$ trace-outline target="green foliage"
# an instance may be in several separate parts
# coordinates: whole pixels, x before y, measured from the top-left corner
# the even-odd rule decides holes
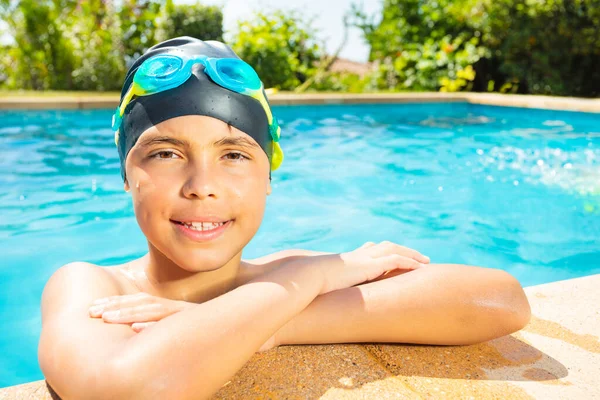
[[[493,57],[486,67],[480,66],[481,73],[504,84],[511,84],[518,87],[518,91],[524,93],[585,96],[600,96],[600,42],[597,37],[600,30],[600,3],[596,0],[553,0],[543,1],[521,0],[502,0],[485,3],[485,12],[482,19],[483,28],[483,42],[492,51]]]
[[[238,27],[232,47],[239,56],[255,68],[267,88],[272,87],[284,90],[292,90],[306,80],[315,70],[315,63],[321,59],[322,53],[321,47],[315,42],[315,31],[308,22],[297,12],[285,14],[281,11],[275,11],[269,14],[258,13],[251,19],[239,22]]]
[[[74,86],[77,90],[119,90],[122,83],[122,78],[125,72],[125,65],[123,56],[121,52],[122,44],[117,16],[111,5],[101,0],[89,0],[82,3],[71,13],[73,24],[65,34],[73,45],[73,56],[77,62],[71,73]]]
[[[310,87],[309,91],[332,91],[337,92],[360,93],[377,90],[375,76],[372,74],[368,74],[362,77],[356,73],[346,72],[327,72],[321,76],[317,76],[314,82]]]
[[[469,25],[469,18],[462,10],[466,9],[473,10],[474,0],[438,0],[434,2],[418,0],[385,0],[382,19],[377,26],[358,11],[358,22],[371,46],[370,59],[379,62],[377,84],[380,89],[411,90],[433,90],[456,91],[471,88],[475,77],[471,66],[488,54],[487,49],[481,46],[479,36],[473,27]]]
[[[118,13],[118,17],[120,25],[120,35],[123,48],[122,49],[128,64],[143,54],[148,48],[157,43],[156,34],[158,26],[157,23],[163,0],[122,0],[122,4]]]
[[[291,91],[314,76],[310,90],[359,92],[377,90],[404,91],[408,90],[481,91],[587,96],[600,96],[600,0],[384,0],[381,18],[367,15],[355,6],[353,24],[360,27],[371,46],[370,60],[375,64],[374,72],[364,77],[349,73],[316,72],[318,63],[325,69],[323,46],[317,41],[317,32],[299,11],[258,13],[240,23],[230,42],[234,50],[257,70],[266,86]],[[220,8],[200,4],[176,5],[170,0],[0,0],[0,17],[14,43],[0,47],[0,88],[42,90],[115,90],[120,88],[127,66],[150,47],[159,41],[178,36],[190,36],[205,40],[223,40],[222,12]]]
[[[13,86],[25,89],[70,89],[74,86],[70,75],[62,72],[72,70],[75,63],[72,53],[72,45],[63,36],[63,32],[66,28],[63,17],[74,5],[72,1],[57,1],[23,0],[19,2],[18,12],[14,8],[11,13],[5,16],[5,20],[11,29],[16,45],[8,51],[10,60],[9,75],[6,81]]]
[[[171,14],[167,14],[165,0],[21,0],[17,1],[0,0],[0,16],[8,25],[8,32],[14,39],[14,45],[4,46],[0,54],[0,87],[8,89],[57,90],[116,90],[120,89],[128,65],[158,41],[159,33],[178,36],[181,31],[190,36],[205,36],[200,38],[219,39],[222,35],[222,12],[214,7],[203,7],[199,5],[170,7]],[[161,14],[168,17],[161,20]]]
[[[596,40],[600,27],[600,3],[595,0],[385,0],[381,22],[376,24],[373,19],[355,8],[356,22],[371,45],[371,60],[380,61],[377,85],[380,89],[405,90],[441,90],[446,91],[469,90],[589,96],[600,95],[600,41]]]
[[[188,36],[204,40],[214,40],[223,41],[223,14],[221,8],[214,6],[205,6],[198,3],[190,5],[174,5],[172,0],[167,0],[163,21],[161,25],[160,40],[165,40],[169,38],[184,36]]]

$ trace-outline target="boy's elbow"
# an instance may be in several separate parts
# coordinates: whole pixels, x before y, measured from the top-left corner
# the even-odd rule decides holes
[[[511,333],[522,329],[531,321],[531,307],[524,291],[518,280],[511,275],[506,273],[509,277],[511,283],[509,291],[510,295],[509,307],[509,311],[512,315],[510,328],[513,329]]]
[[[529,302],[525,293],[521,285],[517,279],[507,272],[498,269],[496,286],[498,289],[499,298],[498,304],[501,306],[497,308],[498,314],[495,319],[497,332],[498,337],[510,334],[518,331],[524,328],[529,322],[531,318],[531,310]]]
[[[524,291],[518,280],[505,271],[497,269],[485,269],[485,276],[479,275],[477,279],[478,288],[471,300],[471,311],[462,317],[460,321],[471,321],[479,328],[472,331],[473,335],[468,335],[461,340],[461,344],[476,344],[511,334],[524,328],[529,322],[531,318],[531,309]]]

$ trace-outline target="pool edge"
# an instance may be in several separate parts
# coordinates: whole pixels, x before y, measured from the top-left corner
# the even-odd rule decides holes
[[[217,393],[216,398],[311,397],[346,399],[399,397],[412,398],[432,397],[463,398],[502,398],[525,399],[594,398],[595,388],[600,387],[600,376],[594,373],[600,365],[600,342],[597,334],[600,330],[600,293],[596,289],[600,284],[600,274],[532,286],[525,288],[532,310],[533,318],[526,328],[517,333],[477,345],[456,347],[373,344],[324,345],[318,346],[285,346],[257,355]],[[41,380],[0,389],[0,399],[51,399],[45,381]]]
[[[306,94],[278,93],[269,96],[269,102],[273,105],[316,105],[341,104],[413,103],[442,102],[463,102],[474,104],[543,109],[600,113],[600,99],[530,95],[521,95],[490,93],[472,93],[468,92],[452,93],[428,92],[419,92],[415,93],[365,93],[361,94],[341,93],[312,93]],[[10,96],[0,98],[0,110],[28,110],[51,109],[114,109],[117,105],[120,97],[116,96],[90,96],[30,97]]]

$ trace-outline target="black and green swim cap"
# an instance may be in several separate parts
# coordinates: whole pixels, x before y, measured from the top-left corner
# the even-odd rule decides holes
[[[117,143],[121,167],[121,175],[125,181],[125,163],[128,153],[145,130],[168,119],[188,115],[201,115],[216,118],[248,134],[262,147],[271,162],[273,154],[273,143],[269,130],[268,118],[262,105],[257,99],[231,91],[216,84],[203,72],[204,66],[200,64],[193,64],[191,77],[180,86],[162,92],[133,98],[125,109]],[[216,58],[239,58],[229,46],[219,41],[204,41],[190,37],[178,37],[155,45],[138,58],[128,70],[121,93],[121,102],[132,84],[135,73],[144,61],[150,57],[175,51],[182,52],[192,56],[203,55]]]

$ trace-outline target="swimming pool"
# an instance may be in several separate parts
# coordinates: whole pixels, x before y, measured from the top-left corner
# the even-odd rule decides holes
[[[275,107],[282,124],[282,145],[287,157],[281,168],[273,174],[273,193],[268,199],[264,223],[244,254],[247,259],[290,247],[337,252],[352,249],[367,241],[390,240],[420,250],[435,262],[462,263],[505,269],[515,275],[525,286],[592,274],[600,272],[600,114],[593,114],[454,104],[438,104]],[[134,220],[129,196],[123,190],[117,153],[109,125],[111,110],[57,111],[0,112],[0,320],[0,388],[43,378],[36,361],[40,327],[39,302],[44,283],[59,266],[77,260],[109,265],[145,254],[146,243]]]

